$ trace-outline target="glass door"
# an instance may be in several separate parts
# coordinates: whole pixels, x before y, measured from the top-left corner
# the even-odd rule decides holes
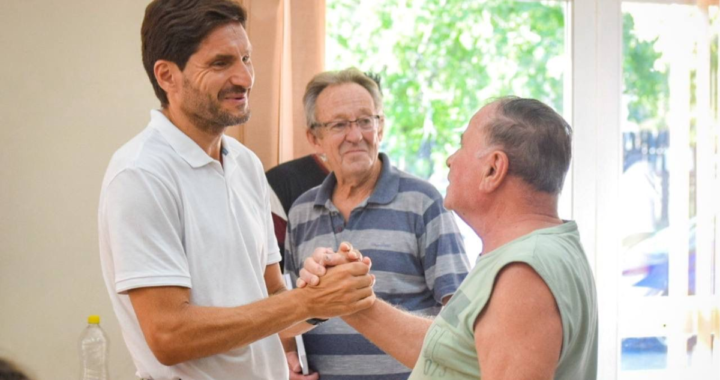
[[[622,2],[622,92],[620,97],[622,170],[619,180],[618,227],[620,243],[618,309],[619,379],[720,379],[718,355],[717,238],[718,195],[717,169],[718,159],[718,7],[704,2]]]

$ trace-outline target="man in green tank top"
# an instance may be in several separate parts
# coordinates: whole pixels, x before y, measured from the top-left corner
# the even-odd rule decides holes
[[[597,378],[598,321],[596,292],[592,272],[581,246],[577,226],[574,222],[560,220],[557,210],[558,199],[570,163],[572,130],[562,117],[538,100],[507,97],[491,102],[474,115],[462,137],[461,147],[448,160],[450,181],[444,206],[455,211],[483,240],[484,246],[475,266],[443,310],[434,320],[418,317],[377,300],[372,307],[342,318],[378,346],[413,370],[410,379],[472,379],[495,380],[536,379],[585,380]],[[340,252],[332,255],[320,255],[306,260],[298,285],[322,286],[322,277],[328,267],[345,263],[349,255]]]

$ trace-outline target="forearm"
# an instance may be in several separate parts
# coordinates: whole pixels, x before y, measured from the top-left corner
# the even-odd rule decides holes
[[[294,337],[298,335],[303,334],[308,331],[315,327],[312,325],[303,321],[302,323],[298,323],[291,326],[279,332],[279,335],[284,347],[286,352],[289,351],[294,351],[296,346]],[[287,288],[281,288],[270,296],[275,296],[282,293],[287,292]],[[291,344],[291,349],[287,349],[290,342]]]
[[[377,300],[370,308],[342,318],[347,323],[384,351],[408,367],[413,368],[420,354],[424,338],[432,323],[431,319],[421,317],[402,311],[383,301]]]
[[[372,278],[367,275],[368,267],[364,264],[356,263],[329,270],[322,284],[315,287],[297,289],[283,292],[278,270],[275,264],[271,275],[266,276],[268,292],[274,296],[250,304],[231,308],[198,306],[190,304],[190,289],[177,287],[153,287],[130,290],[129,295],[147,342],[158,360],[165,365],[171,365],[228,351],[235,348],[245,346],[253,342],[279,332],[310,318],[329,318],[353,313],[368,307],[374,302],[375,298],[371,288]],[[297,334],[310,326],[301,326],[288,332]]]
[[[291,339],[298,335],[303,334],[309,331],[316,326],[303,322],[292,325],[278,333],[282,339]]]
[[[143,331],[153,352],[162,364],[171,365],[228,351],[235,348],[244,346],[283,330],[311,317],[306,309],[292,292],[286,292],[250,304],[232,308],[194,306],[188,303],[184,304],[177,313],[170,313],[150,325],[149,331]]]

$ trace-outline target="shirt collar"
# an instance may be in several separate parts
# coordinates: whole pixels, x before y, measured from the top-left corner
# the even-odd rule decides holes
[[[399,182],[400,178],[399,171],[390,165],[390,161],[386,154],[379,152],[379,158],[382,164],[381,174],[370,197],[368,198],[367,203],[384,204],[388,204],[395,198],[399,191]],[[323,206],[327,207],[327,204],[331,198],[335,186],[337,182],[334,172],[325,178],[318,191],[315,198],[315,206]]]
[[[151,117],[150,126],[158,130],[179,156],[181,156],[188,164],[194,168],[198,168],[208,164],[214,161],[204,150],[188,136],[174,125],[160,110],[151,110]],[[223,154],[227,151],[225,142],[223,139]]]

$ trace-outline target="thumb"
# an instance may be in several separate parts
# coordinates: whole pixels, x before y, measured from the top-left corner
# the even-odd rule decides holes
[[[342,242],[339,247],[339,251],[348,252],[352,251],[353,248],[351,243],[347,242]]]

